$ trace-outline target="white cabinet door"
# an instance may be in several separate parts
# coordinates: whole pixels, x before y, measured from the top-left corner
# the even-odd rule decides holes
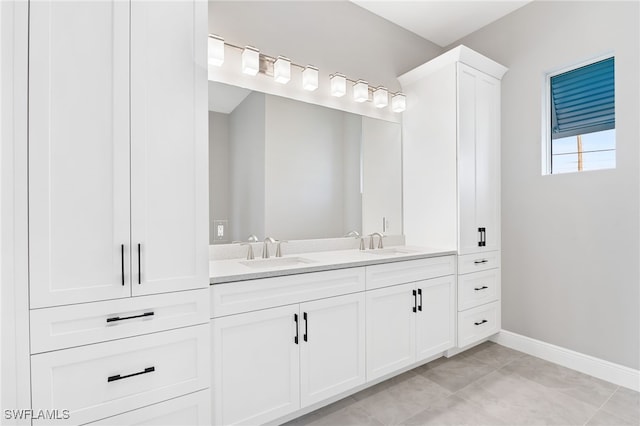
[[[30,2],[29,93],[29,230],[31,307],[36,308],[130,296],[129,172],[129,3],[118,1],[84,2],[42,1]]]
[[[447,350],[455,346],[455,320],[457,312],[455,302],[455,276],[448,276],[439,278],[417,282],[416,284],[418,295],[418,311],[416,317],[416,362]]]
[[[412,364],[415,360],[415,330],[416,324],[414,311],[416,298],[413,294],[415,287],[414,282],[370,291],[366,295],[366,305],[367,313],[366,317],[367,377],[368,381],[395,371],[405,366]]]
[[[301,321],[300,326],[300,371],[301,407],[308,406],[365,383],[365,298],[364,292],[300,304]]]
[[[132,0],[131,7],[131,206],[133,261],[133,295],[181,290],[208,286],[208,198],[207,85],[207,4],[202,1],[152,1]]]
[[[298,330],[299,319],[298,304],[229,316],[212,320],[212,336],[213,370],[212,385],[214,397],[213,415],[215,425],[256,424],[264,424],[299,409],[300,405],[299,382],[299,343],[302,337]]]
[[[499,144],[500,84],[498,80],[459,62],[458,64],[458,138],[459,242],[458,249],[460,254],[497,250],[500,242],[499,215]]]

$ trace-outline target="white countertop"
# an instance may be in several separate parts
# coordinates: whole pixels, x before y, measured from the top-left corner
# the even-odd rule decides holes
[[[362,251],[357,249],[315,252],[287,255],[280,258],[271,257],[268,261],[257,256],[254,260],[238,259],[213,260],[209,262],[210,284],[219,284],[247,280],[330,270],[363,266],[449,255],[453,255],[457,252],[439,249],[409,246],[394,246],[383,249],[367,250]],[[284,265],[278,263],[288,262],[286,259],[298,262],[294,264]]]

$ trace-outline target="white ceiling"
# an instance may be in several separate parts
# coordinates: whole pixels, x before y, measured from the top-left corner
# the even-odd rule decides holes
[[[521,1],[512,0],[492,1],[477,0],[473,1],[460,1],[456,0],[442,1],[423,0],[401,1],[351,0],[356,4],[383,18],[400,26],[442,47],[446,46],[527,4],[533,0]]]

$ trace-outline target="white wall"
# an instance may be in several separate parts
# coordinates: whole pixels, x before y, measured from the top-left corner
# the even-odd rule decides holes
[[[213,220],[228,220],[230,207],[229,180],[229,163],[230,159],[229,152],[230,147],[229,140],[229,114],[226,114],[209,111],[209,188],[210,195],[209,200],[210,244],[214,244],[216,230],[213,224]],[[229,235],[230,230],[226,229],[227,237],[224,242],[231,242]]]
[[[248,236],[240,233],[248,232],[261,238],[265,236],[264,220],[265,214],[265,184],[264,180],[265,168],[265,95],[253,91],[230,115],[229,125],[230,191],[230,205],[229,218],[230,240],[246,241]]]
[[[509,67],[502,84],[502,323],[504,329],[633,368],[640,368],[640,360],[639,185],[639,101],[640,4],[635,2],[543,2],[536,1],[455,43],[462,43]],[[611,50],[616,52],[616,103],[617,169],[541,177],[541,120],[544,74],[550,70],[579,62]]]

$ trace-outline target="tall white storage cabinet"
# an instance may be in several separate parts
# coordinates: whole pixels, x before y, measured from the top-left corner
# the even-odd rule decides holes
[[[207,2],[199,0],[170,1],[116,0],[62,2],[41,0],[29,2],[29,269],[30,294],[31,388],[33,410],[69,409],[69,417],[59,424],[146,422],[164,411],[167,415],[188,409],[191,424],[210,424],[209,367],[207,128]],[[156,405],[157,410],[137,409]]]
[[[457,250],[458,260],[457,296],[458,302],[457,347],[465,347],[497,332],[500,327],[500,81],[507,68],[464,46],[460,46],[399,77],[408,101],[403,117],[403,156],[404,228],[407,244],[434,246]]]

